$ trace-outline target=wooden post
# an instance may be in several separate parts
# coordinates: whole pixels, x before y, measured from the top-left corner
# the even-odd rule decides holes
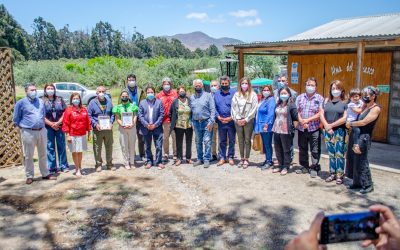
[[[244,78],[244,57],[243,50],[241,49],[239,49],[239,67],[238,78],[238,82],[243,76]]]
[[[359,42],[357,48],[357,61],[356,80],[356,87],[359,88],[361,87],[362,79],[362,69],[364,60],[365,52],[365,43],[363,42]]]

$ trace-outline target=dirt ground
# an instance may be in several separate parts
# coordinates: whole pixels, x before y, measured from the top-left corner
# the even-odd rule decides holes
[[[23,166],[4,169],[0,169],[0,249],[156,249],[160,248],[201,249],[282,249],[287,242],[301,231],[307,229],[314,215],[320,210],[325,210],[327,214],[365,210],[370,204],[381,203],[391,206],[399,216],[400,175],[377,170],[373,170],[373,177],[375,184],[375,192],[367,195],[362,195],[332,183],[327,184],[320,178],[311,179],[308,175],[298,175],[293,172],[285,176],[274,174],[270,171],[262,171],[254,165],[261,163],[263,156],[253,150],[251,158],[253,166],[245,170],[229,165],[218,167],[214,164],[208,169],[184,164],[178,167],[169,165],[162,171],[155,168],[147,170],[142,167],[130,170],[119,168],[114,172],[108,171],[94,172],[92,151],[84,154],[84,168],[87,174],[81,178],[77,178],[70,172],[61,174],[57,181],[41,181],[38,169],[36,169],[37,180],[31,185],[25,185]],[[359,242],[332,246],[328,249],[359,249]],[[115,139],[114,146],[114,163],[121,163],[119,143]],[[327,175],[327,166],[323,166],[322,178]]]

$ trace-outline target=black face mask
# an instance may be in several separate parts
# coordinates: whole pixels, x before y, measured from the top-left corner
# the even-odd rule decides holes
[[[226,86],[221,86],[221,89],[224,91],[226,91],[230,89],[230,86],[228,85]]]
[[[121,100],[122,102],[126,102],[130,99],[126,97],[122,97]]]
[[[368,103],[371,102],[370,97],[366,96],[362,97],[362,99],[364,103]]]
[[[202,88],[200,87],[201,88],[196,87],[195,90],[197,93],[201,93],[202,92]]]
[[[181,98],[185,98],[186,96],[186,92],[180,92],[179,95]]]

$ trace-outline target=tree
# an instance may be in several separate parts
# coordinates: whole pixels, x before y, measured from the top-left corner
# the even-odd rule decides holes
[[[199,48],[196,48],[196,50],[194,52],[195,57],[198,58],[204,57],[204,51]]]
[[[76,46],[73,45],[73,35],[74,34],[69,31],[69,26],[66,24],[63,28],[58,31],[58,35],[60,44],[59,49],[59,56],[62,58],[77,58],[76,51]]]
[[[8,12],[3,4],[0,4],[0,46],[6,46],[14,49],[20,53],[27,60],[29,56],[28,35],[22,28],[14,18]]]
[[[50,23],[46,21],[41,17],[37,17],[39,18],[34,19],[33,30],[34,28],[33,35],[31,41],[31,45],[32,57],[34,60],[49,59],[55,59],[59,58],[59,50],[60,44],[57,31],[54,26]]]
[[[248,71],[247,75],[251,78],[266,78],[273,79],[274,75],[278,73],[279,71],[278,64],[279,66],[280,59],[279,57],[271,56],[257,56],[249,55],[245,57],[246,66],[248,67]]]
[[[205,54],[208,56],[213,57],[219,57],[221,53],[220,52],[217,46],[213,44],[211,45],[205,50]]]

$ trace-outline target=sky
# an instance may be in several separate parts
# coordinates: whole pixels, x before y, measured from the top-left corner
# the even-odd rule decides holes
[[[107,21],[116,29],[127,35],[132,34],[135,26],[138,32],[142,33],[145,37],[169,35],[201,31],[215,38],[226,37],[235,38],[245,42],[262,41],[277,41],[291,36],[331,21],[335,19],[362,16],[375,15],[400,12],[400,0],[333,0],[325,1],[321,0],[287,1],[277,0],[273,1],[265,0],[213,0],[205,1],[187,0],[153,0],[115,0],[111,1],[101,0],[34,0],[29,1],[17,0],[0,0],[0,1],[26,31],[31,34],[33,20],[39,15],[59,29],[68,24],[71,31],[78,30],[91,30],[98,21]]]

